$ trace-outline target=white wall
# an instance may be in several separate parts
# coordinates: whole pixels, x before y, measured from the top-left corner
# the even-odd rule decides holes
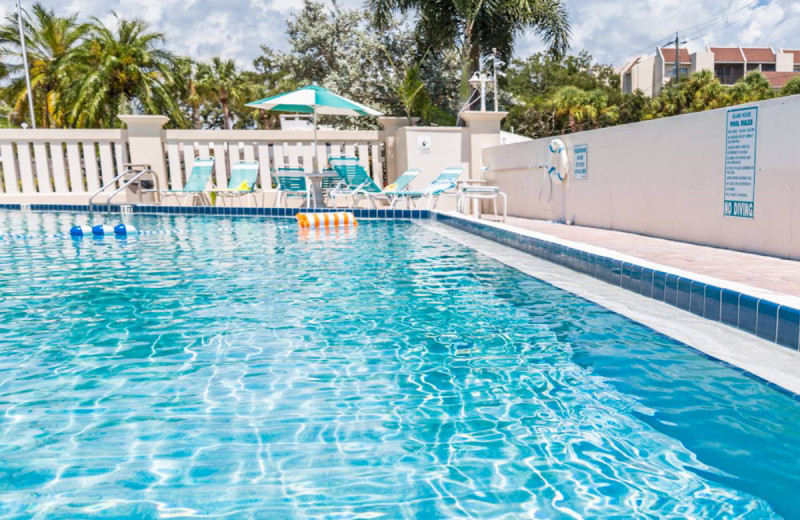
[[[561,136],[574,162],[572,147],[576,144],[588,144],[588,180],[571,180],[568,187],[556,185],[550,202],[538,201],[543,179],[542,171],[534,168],[549,161],[549,138],[484,149],[483,162],[491,168],[486,177],[509,194],[509,214],[528,218],[559,219],[564,214],[578,225],[606,228],[789,258],[800,258],[800,126],[800,96],[792,96],[751,104],[759,107],[755,199],[755,219],[723,217],[723,193],[726,117],[727,109],[723,109]],[[563,189],[566,207],[562,210]]]
[[[690,72],[693,73],[699,72],[705,70],[714,71],[714,54],[709,51],[699,51],[691,55],[692,63]]]
[[[469,177],[469,134],[466,128],[452,127],[403,127],[397,131],[396,137],[397,171],[399,176],[408,168],[418,168],[422,170],[421,174],[415,179],[409,189],[414,190],[420,190],[424,188],[446,168],[453,166],[465,166],[464,178]],[[455,209],[455,200],[451,197],[443,197],[440,202],[439,209]],[[429,153],[425,153],[420,146],[421,139],[429,143]]]

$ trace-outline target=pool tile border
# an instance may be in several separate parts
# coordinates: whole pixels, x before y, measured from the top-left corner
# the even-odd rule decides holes
[[[666,270],[659,270],[584,250],[534,236],[500,227],[492,223],[435,211],[431,217],[437,221],[544,259],[658,301],[662,301],[673,306],[709,320],[731,326],[793,350],[800,350],[800,310],[782,303],[734,289],[721,287]]]
[[[351,212],[356,218],[363,219],[396,220],[429,219],[432,213],[426,209],[371,209],[359,208],[353,209],[331,208],[311,208],[307,209],[293,208],[262,208],[191,206],[130,205],[132,212],[136,214],[198,215],[247,216],[294,217],[298,212],[317,213],[325,213],[341,211]],[[20,210],[24,207],[31,211],[66,211],[89,212],[89,205],[47,204],[0,204],[0,209],[15,210]],[[99,217],[105,214],[105,206],[95,206],[95,211]],[[119,214],[121,205],[111,205],[111,213]]]

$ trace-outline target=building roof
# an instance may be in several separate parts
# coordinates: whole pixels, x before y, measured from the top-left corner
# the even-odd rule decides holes
[[[782,52],[790,54],[793,54],[794,58],[794,63],[796,64],[800,64],[800,50],[790,50],[782,49]]]
[[[623,75],[627,73],[639,62],[641,58],[639,57],[638,57],[624,64],[620,70],[620,75]]]
[[[674,63],[675,59],[675,49],[673,48],[660,47],[659,49],[666,63]],[[681,64],[691,64],[691,57],[689,53],[687,48],[680,48],[679,58]]]
[[[739,47],[709,47],[709,49],[714,55],[714,61],[717,63],[723,62],[732,63],[744,63],[745,57]]]
[[[783,72],[765,71],[760,72],[769,82],[772,87],[776,89],[782,88],[788,81],[794,77],[800,76],[800,72]]]
[[[775,54],[771,48],[767,47],[768,48],[742,48],[742,50],[748,63],[775,63],[776,59]]]

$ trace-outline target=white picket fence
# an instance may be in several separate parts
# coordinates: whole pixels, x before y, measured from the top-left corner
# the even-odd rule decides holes
[[[121,173],[130,156],[127,130],[38,130],[0,129],[0,195],[34,195],[83,194],[92,193]],[[266,131],[166,130],[162,139],[165,171],[162,178],[162,188],[181,189],[189,176],[195,157],[210,156],[215,157],[215,172],[213,181],[216,186],[226,186],[232,164],[240,160],[259,160],[261,173],[260,178],[261,189],[272,188],[272,172],[283,166],[303,167],[306,171],[312,171],[313,137],[309,131]],[[318,137],[318,155],[321,165],[325,165],[328,156],[340,154],[355,155],[379,186],[383,186],[385,177],[385,149],[378,131],[320,131]]]
[[[101,185],[111,181],[122,169],[122,165],[127,162],[128,153],[125,130],[22,130],[0,129],[0,164],[2,171],[0,178],[0,193],[13,194],[85,193],[97,190]]]
[[[262,188],[271,188],[271,173],[282,167],[302,167],[305,171],[312,172],[313,144],[309,131],[247,131],[167,130],[165,141],[165,151],[167,159],[168,183],[171,189],[181,189],[190,174],[195,157],[215,157],[214,184],[219,187],[227,185],[229,173],[233,164],[241,160],[258,160],[260,164],[260,183]],[[382,187],[384,182],[384,153],[378,131],[319,131],[318,136],[318,156],[320,165],[325,166],[328,155],[355,155],[376,183]]]

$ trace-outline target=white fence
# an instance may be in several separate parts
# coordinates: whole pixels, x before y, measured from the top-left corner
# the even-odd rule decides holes
[[[13,202],[21,197],[30,202],[40,200],[57,201],[61,195],[77,195],[73,199],[81,199],[108,183],[121,172],[131,156],[127,130],[38,130],[0,129],[0,201]],[[272,188],[271,173],[282,166],[302,167],[307,171],[312,171],[313,137],[309,131],[258,131],[169,130],[162,132],[163,165],[152,165],[162,176],[162,188],[181,189],[191,171],[195,157],[210,156],[215,158],[214,185],[226,187],[231,165],[240,160],[259,160],[261,170],[260,182],[262,190]],[[379,186],[383,186],[386,172],[384,143],[378,131],[319,131],[317,153],[322,167],[330,154],[355,155]]]
[[[82,193],[92,192],[113,179],[122,169],[122,165],[128,161],[125,130],[17,130],[1,129],[0,134],[0,164],[2,171],[0,178],[0,194],[27,194]]]
[[[180,189],[186,181],[195,157],[215,157],[214,185],[226,187],[231,165],[240,160],[258,160],[260,164],[260,182],[263,189],[271,187],[271,173],[281,167],[300,167],[312,172],[313,142],[309,131],[249,131],[167,130],[165,141],[168,176],[166,180],[172,189]],[[384,153],[378,131],[319,131],[318,136],[318,154],[320,165],[324,166],[329,155],[356,155],[362,165],[380,187],[384,185]]]

